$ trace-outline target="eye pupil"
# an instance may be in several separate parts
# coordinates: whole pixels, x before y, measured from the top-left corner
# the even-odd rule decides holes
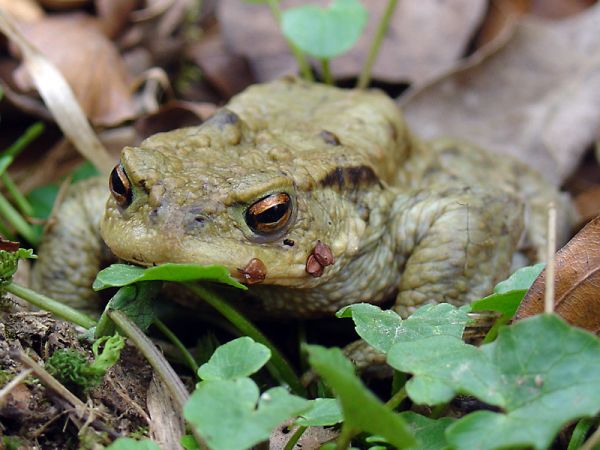
[[[245,214],[245,219],[247,224],[255,233],[262,234],[267,234],[279,231],[285,227],[291,214],[291,200],[288,194],[284,193],[279,193],[267,196],[256,202],[249,207]]]
[[[130,204],[132,200],[132,193],[130,181],[122,165],[118,164],[112,171],[110,175],[109,182],[110,190],[119,206],[124,207]]]
[[[266,224],[271,223],[275,223],[281,219],[283,215],[288,211],[289,204],[285,203],[286,204],[278,204],[269,208],[265,211],[255,216],[256,221],[262,223]]]

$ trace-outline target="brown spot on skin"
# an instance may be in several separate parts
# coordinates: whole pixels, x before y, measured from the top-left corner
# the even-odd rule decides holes
[[[251,285],[261,283],[266,278],[267,270],[266,266],[261,260],[257,258],[253,258],[243,269],[238,269],[238,271],[242,276],[246,284]]]
[[[9,252],[13,253],[17,251],[18,250],[20,245],[19,242],[16,242],[4,239],[3,237],[0,237],[0,250]]]
[[[321,185],[325,187],[330,187],[337,186],[340,190],[344,187],[356,187],[360,185],[366,185],[379,184],[380,180],[379,179],[371,167],[363,165],[359,166],[351,167],[338,167],[329,172],[320,182]]]
[[[308,257],[306,262],[306,266],[305,271],[315,278],[322,276],[324,270],[323,266],[319,263],[314,254],[311,253]]]
[[[335,258],[329,246],[323,243],[319,240],[316,245],[313,253],[316,259],[321,265],[325,267],[331,265],[335,262]]]
[[[338,137],[334,133],[327,130],[322,130],[319,134],[319,136],[323,139],[325,143],[335,146],[339,146],[341,143]]]

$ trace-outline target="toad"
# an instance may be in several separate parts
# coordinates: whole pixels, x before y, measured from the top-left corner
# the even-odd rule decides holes
[[[255,317],[317,317],[332,314],[345,305],[364,301],[377,304],[393,298],[393,309],[405,317],[424,303],[448,302],[458,305],[489,294],[496,283],[505,278],[515,263],[540,259],[543,254],[547,205],[553,201],[565,223],[559,224],[563,236],[568,231],[569,201],[529,167],[508,157],[490,154],[470,144],[447,139],[424,143],[409,131],[395,103],[378,90],[347,90],[288,78],[247,88],[202,125],[153,135],[136,147],[126,147],[108,182],[95,180],[74,186],[57,214],[57,220],[42,244],[33,277],[34,288],[80,307],[95,301],[90,286],[106,253],[103,242],[119,258],[145,267],[168,262],[226,265],[232,276],[251,287]]]

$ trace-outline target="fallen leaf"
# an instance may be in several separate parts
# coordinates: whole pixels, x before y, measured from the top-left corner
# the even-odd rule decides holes
[[[83,8],[90,4],[92,0],[37,0],[43,6],[52,9],[61,10],[68,9],[72,9]]]
[[[223,96],[227,99],[239,92],[254,82],[247,60],[241,56],[230,53],[227,49],[223,40],[223,36],[218,29],[211,29],[201,40],[186,47],[185,53],[187,58],[194,63],[200,68],[203,78]]]
[[[561,18],[576,14],[596,3],[596,0],[532,0],[532,13],[541,17],[552,18]]]
[[[574,199],[575,206],[581,218],[580,223],[585,224],[600,214],[600,185],[595,185],[577,195]]]
[[[554,311],[568,322],[600,335],[600,217],[596,217],[557,253],[555,257],[555,288]],[[515,316],[515,321],[544,312],[545,279],[545,269],[534,282],[522,302]]]
[[[45,14],[42,8],[37,4],[35,0],[22,0],[18,1],[12,0],[0,0],[0,8],[10,14],[16,19],[22,21],[36,21],[42,19]]]
[[[40,95],[64,134],[76,147],[79,152],[105,174],[109,174],[114,162],[108,154],[89,124],[72,90],[59,70],[36,48],[28,41],[18,29],[13,19],[0,9],[0,31],[10,39],[18,48],[23,58],[23,63],[32,79]]]
[[[480,48],[487,44],[492,42],[498,37],[502,35],[508,28],[512,27],[517,20],[531,9],[531,0],[496,0],[489,3],[489,9],[480,30],[477,35],[475,48]]]
[[[136,112],[130,87],[129,75],[117,50],[101,31],[96,20],[84,14],[59,14],[34,23],[21,24],[21,30],[25,37],[56,65],[70,85],[87,117],[96,125],[105,126],[112,126],[135,117]],[[15,82],[22,91],[30,91],[35,88],[30,75],[22,65],[14,73]]]
[[[141,118],[136,121],[135,126],[138,136],[145,138],[157,133],[190,126],[197,126],[212,116],[217,109],[217,105],[210,103],[197,103],[174,100],[162,105],[157,112]]]
[[[583,13],[560,21],[526,20],[515,27],[514,33],[505,45],[489,52],[474,54],[463,67],[448,74],[428,86],[413,91],[401,99],[408,122],[417,134],[427,139],[442,136],[461,137],[503,155],[512,155],[535,167],[557,186],[575,169],[586,148],[593,142],[600,117],[600,35],[597,31],[600,18],[600,4]]]
[[[410,82],[420,83],[438,76],[454,65],[456,60],[462,56],[475,30],[479,26],[488,3],[481,0],[449,0],[442,2],[435,0],[399,1],[373,70],[373,78],[390,82]],[[296,65],[267,5],[246,4],[236,0],[221,0],[218,4],[217,14],[225,41],[232,52],[247,57],[258,81],[267,81],[282,75],[296,72]],[[369,18],[365,31],[355,47],[346,54],[332,61],[332,73],[337,78],[356,77],[365,61],[376,28],[388,1],[379,0],[362,3],[369,10]],[[282,2],[282,9],[307,4],[299,0],[287,0]],[[331,2],[324,0],[310,2],[322,6],[326,6]]]
[[[102,29],[107,36],[112,38],[118,35],[129,20],[129,16],[138,4],[138,0],[121,0],[117,1],[111,0],[95,0],[95,6],[99,22]]]

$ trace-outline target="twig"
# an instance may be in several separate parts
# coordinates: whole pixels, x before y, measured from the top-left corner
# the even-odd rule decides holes
[[[30,368],[24,370],[16,376],[0,390],[0,405],[2,405],[4,398],[15,388],[27,378],[27,377],[34,371]]]
[[[555,272],[555,260],[554,256],[556,249],[556,209],[553,203],[550,203],[548,209],[548,225],[547,248],[547,259],[546,274],[544,311],[549,314],[553,312],[554,308],[554,294]]]
[[[173,369],[153,343],[122,311],[108,310],[107,314],[112,321],[118,326],[122,333],[130,339],[144,356],[160,378],[168,388],[175,403],[179,409],[178,413],[183,417],[183,412],[184,406],[188,399],[189,395],[185,387]],[[207,444],[192,425],[191,430],[200,448],[207,449]]]
[[[21,363],[31,369],[36,376],[45,386],[53,391],[73,406],[75,407],[78,417],[84,417],[86,414],[86,405],[66,388],[40,365],[22,351],[20,349],[15,356]]]

